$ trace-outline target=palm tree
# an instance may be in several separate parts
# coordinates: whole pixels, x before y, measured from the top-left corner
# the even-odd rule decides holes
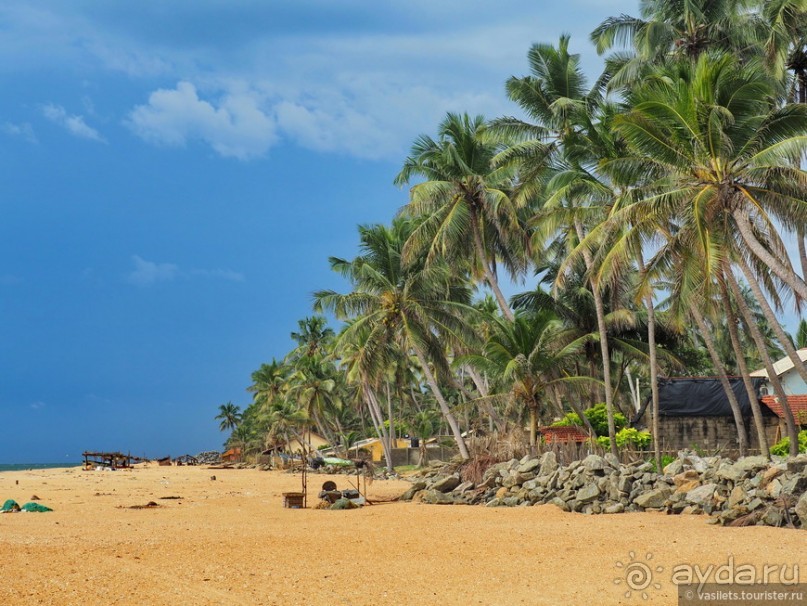
[[[495,321],[495,330],[486,343],[482,354],[465,356],[462,361],[499,378],[506,395],[529,413],[529,443],[532,448],[536,443],[538,420],[541,411],[547,407],[555,395],[568,390],[600,383],[591,377],[575,376],[570,373],[572,358],[579,355],[583,344],[581,340],[571,338],[570,331],[564,329],[557,317],[550,310],[537,313],[518,313],[512,322],[502,318]],[[504,396],[500,393],[490,397],[500,399]]]
[[[282,362],[273,359],[271,363],[267,364],[261,364],[258,370],[254,371],[251,376],[252,383],[246,390],[253,393],[253,401],[264,407],[268,407],[283,393],[286,388],[289,375],[291,371],[290,367]]]
[[[415,414],[409,424],[410,430],[419,440],[420,467],[425,467],[428,461],[428,451],[426,445],[426,441],[433,436],[437,427],[437,421],[433,410],[424,410]]]
[[[387,426],[393,426],[391,417],[386,424],[377,394],[380,386],[395,355],[389,342],[380,344],[382,351],[375,349],[379,344],[370,339],[371,331],[368,324],[358,327],[354,326],[357,320],[347,320],[346,325],[337,337],[335,352],[346,372],[345,379],[349,385],[357,386],[355,392],[359,402],[366,406],[374,429],[382,445],[388,471],[393,471],[391,450],[393,446]]]
[[[395,181],[399,185],[407,184],[416,176],[427,180],[413,186],[410,191],[411,199],[402,212],[421,220],[408,239],[404,252],[406,263],[426,253],[429,262],[439,258],[464,265],[470,260],[473,278],[481,279],[490,287],[503,313],[512,320],[513,315],[499,285],[496,266],[501,262],[513,278],[521,277],[526,269],[526,233],[519,217],[519,206],[508,194],[513,182],[513,171],[505,167],[494,167],[491,162],[498,150],[497,144],[491,141],[486,123],[481,116],[472,117],[449,113],[439,126],[437,141],[423,134],[418,138]]]
[[[299,407],[289,400],[277,400],[267,410],[268,431],[265,437],[265,445],[269,447],[282,443],[287,444],[296,439],[302,444],[304,439],[302,433],[310,422],[310,418],[304,409]]]
[[[334,336],[334,330],[327,326],[327,320],[321,316],[312,316],[298,321],[299,332],[291,332],[291,338],[297,343],[298,347],[291,353],[294,355],[312,357],[316,355],[325,355],[327,346]]]
[[[788,228],[807,218],[807,173],[792,166],[792,159],[807,150],[807,108],[801,106],[774,107],[776,87],[757,67],[740,65],[732,56],[704,54],[695,62],[683,62],[659,70],[656,75],[627,96],[632,109],[616,120],[616,131],[625,139],[630,151],[627,157],[613,161],[613,167],[630,175],[643,175],[644,183],[635,190],[637,202],[615,212],[610,222],[615,225],[629,224],[644,234],[657,233],[660,225],[671,233],[671,243],[649,264],[660,268],[685,251],[695,251],[695,259],[690,265],[690,285],[678,281],[690,294],[708,302],[725,258],[742,268],[753,289],[780,281],[801,297],[807,294],[807,287],[789,266],[783,243],[772,217]],[[779,324],[772,313],[766,316],[770,325]],[[768,303],[758,294],[757,300],[764,311]],[[749,265],[756,269],[753,277]]]
[[[334,411],[339,410],[343,407],[343,402],[336,370],[332,362],[324,360],[317,354],[312,357],[304,357],[299,360],[296,369],[289,378],[287,396],[291,400],[313,420],[318,430],[331,444],[335,443],[334,434],[327,425]]]
[[[807,320],[803,319],[800,319],[797,330],[794,340],[796,346],[800,349],[807,348]]]
[[[640,4],[640,17],[622,15],[606,19],[591,33],[591,39],[600,55],[618,45],[627,50],[612,54],[608,59],[606,73],[601,80],[613,88],[635,85],[653,66],[681,59],[697,59],[703,52],[724,51],[748,61],[763,54],[763,43],[768,32],[768,26],[758,10],[749,10],[756,0],[643,0]]]
[[[231,402],[228,402],[219,406],[219,413],[215,418],[216,420],[220,420],[220,431],[227,431],[232,430],[237,427],[241,420],[242,415],[239,407]]]
[[[590,158],[589,146],[596,134],[593,110],[599,106],[604,113],[610,111],[607,104],[601,103],[597,91],[588,91],[579,56],[569,53],[569,36],[562,36],[557,48],[544,44],[535,44],[528,53],[531,75],[507,80],[508,95],[537,123],[532,124],[513,118],[504,118],[493,122],[497,131],[512,140],[526,142],[502,154],[498,160],[517,163],[523,183],[519,188],[519,195],[535,196],[546,183],[544,210],[530,220],[534,230],[532,244],[533,252],[543,251],[547,240],[561,232],[569,243],[575,237],[580,243],[588,238],[583,217],[602,215],[601,206],[610,202],[614,195],[608,184],[601,181],[584,165]],[[612,453],[616,454],[613,387],[611,376],[611,358],[601,286],[596,273],[590,248],[582,246],[581,250],[594,300],[603,368],[603,379]]]
[[[315,293],[315,309],[332,311],[341,320],[354,319],[344,332],[342,338],[350,339],[355,331],[368,330],[364,346],[368,366],[384,367],[391,352],[413,353],[424,376],[452,432],[462,458],[468,460],[469,454],[456,419],[439,385],[437,376],[447,376],[450,372],[445,353],[446,345],[454,341],[467,341],[474,338],[466,321],[475,311],[470,305],[470,287],[443,263],[435,260],[426,266],[418,263],[403,265],[402,258],[404,244],[410,237],[414,226],[411,220],[397,218],[389,228],[379,225],[360,227],[360,255],[351,261],[331,257],[331,267],[349,279],[354,289],[352,293],[342,294],[328,290]]]

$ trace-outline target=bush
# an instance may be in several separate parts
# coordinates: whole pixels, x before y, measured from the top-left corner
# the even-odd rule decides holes
[[[648,447],[652,440],[651,434],[646,431],[640,431],[634,428],[624,428],[617,432],[615,436],[617,447],[622,448],[630,447],[638,449],[644,449]],[[607,436],[600,436],[596,438],[596,443],[606,450],[610,450],[610,438]]]
[[[634,428],[628,428],[626,427],[617,432],[615,437],[617,446],[620,448],[631,446],[637,449],[646,449],[650,444],[652,439],[651,434],[647,431],[640,431]]]
[[[591,408],[584,410],[583,413],[591,424],[595,432],[599,436],[607,436],[608,432],[607,411],[605,403],[600,403]],[[570,426],[575,425],[582,426],[584,424],[576,413],[567,413],[560,421],[553,423],[553,426]],[[627,418],[622,414],[615,411],[614,415],[615,429],[618,432],[627,425]]]
[[[785,437],[779,442],[770,448],[770,452],[775,455],[782,456],[788,456],[790,444],[789,437]],[[807,452],[807,430],[803,430],[798,434],[799,452],[803,453]]]

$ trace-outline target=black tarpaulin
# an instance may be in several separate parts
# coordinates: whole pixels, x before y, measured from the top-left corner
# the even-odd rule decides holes
[[[659,410],[661,416],[733,416],[730,404],[720,380],[715,378],[659,378]],[[737,399],[744,417],[752,415],[751,405],[741,377],[733,377],[727,379]],[[765,382],[764,378],[750,378],[758,399],[761,385]],[[631,423],[637,422],[643,415],[650,401],[649,397]]]

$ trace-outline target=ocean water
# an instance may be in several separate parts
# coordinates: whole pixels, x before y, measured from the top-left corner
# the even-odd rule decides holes
[[[54,468],[77,467],[83,464],[79,462],[60,462],[58,463],[34,463],[0,464],[0,472],[25,470],[34,469],[47,469]]]

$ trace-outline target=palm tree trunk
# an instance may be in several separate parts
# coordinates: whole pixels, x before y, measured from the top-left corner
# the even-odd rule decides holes
[[[476,212],[472,207],[471,212],[471,224],[475,253],[482,267],[485,279],[491,289],[504,316],[510,321],[514,321],[515,317],[506,300],[499,286],[498,281],[487,261],[487,256],[478,227],[478,220]]]
[[[485,384],[482,378],[474,368],[469,366],[466,366],[468,373],[482,398],[487,398],[488,394],[487,386]],[[483,405],[486,412],[499,432],[503,433],[505,429],[502,421],[500,417],[493,406],[489,401],[485,400]]]
[[[744,423],[740,406],[727,378],[727,372],[717,353],[717,349],[706,324],[700,312],[695,305],[690,305],[690,311],[698,326],[703,339],[719,377],[720,381],[730,405],[733,415],[738,435],[738,444],[740,456],[745,456],[747,451],[747,438]]]
[[[807,283],[794,272],[792,268],[785,265],[765,248],[755,237],[749,217],[745,211],[738,209],[732,213],[742,238],[753,254],[764,263],[803,300],[807,300]]]
[[[365,385],[364,389],[367,405],[373,425],[380,440],[386,461],[386,467],[388,471],[392,472],[393,470],[390,441],[383,424],[383,418],[380,407],[374,393],[370,387]]]
[[[797,238],[798,250],[802,274],[801,276],[803,280],[807,281],[807,247],[805,247],[805,228],[802,224],[797,227]]]
[[[392,445],[397,445],[396,432],[394,424],[392,401],[389,385],[388,381],[385,385],[385,389],[387,402],[387,407],[389,423],[389,438]]]
[[[425,377],[440,407],[442,413],[451,430],[459,451],[460,455],[463,460],[468,460],[470,456],[456,419],[445,400],[425,357],[420,347],[413,343],[412,348],[418,360]]]
[[[537,438],[537,413],[538,409],[537,405],[534,403],[529,406],[529,443],[530,449],[533,453],[536,444]]]
[[[600,341],[600,345],[603,367],[603,376],[610,447],[611,452],[614,456],[618,455],[615,436],[616,432],[615,428],[613,402],[613,392],[611,382],[610,356],[603,301],[596,281],[589,275],[589,282],[591,286],[594,300]],[[590,252],[584,248],[583,253],[586,269],[590,274],[593,263]],[[584,232],[580,221],[575,219],[575,228],[579,241],[583,242]]]
[[[720,281],[720,285],[726,311],[728,330],[738,368],[751,406],[761,454],[769,458],[770,454],[761,411],[756,392],[750,378],[750,374],[746,363],[737,327],[737,319],[732,305],[732,301],[726,286],[726,282],[730,282],[735,298],[742,298],[738,287],[734,289],[737,285],[733,281],[733,276],[729,276],[731,269],[724,262],[724,279]]]
[[[782,406],[785,417],[785,422],[787,433],[790,439],[790,454],[795,457],[798,453],[798,430],[785,392],[771,360],[765,341],[744,299],[735,293],[740,311],[743,316],[747,327],[765,364],[768,379],[773,387],[776,396]],[[739,264],[757,298],[762,295],[761,291],[749,269],[741,259]],[[769,323],[768,314],[773,314],[766,300],[760,304],[764,314]],[[734,279],[733,275],[729,275],[729,280],[734,290],[739,291],[739,286]],[[779,326],[778,322],[774,316],[772,325]]]
[[[784,349],[793,364],[795,369],[803,380],[807,383],[807,368],[794,347],[790,338],[781,326],[767,299],[764,295],[750,268],[743,259],[739,259],[738,264],[761,309],[766,320],[774,331],[778,340]]]
[[[648,323],[647,328],[648,338],[650,373],[652,405],[652,430],[656,468],[660,474],[662,470],[662,461],[660,427],[660,405],[658,383],[658,367],[655,330],[656,322],[652,290],[644,298],[647,311]],[[644,273],[645,269],[641,250],[638,255],[638,261],[640,272]]]
[[[594,439],[597,437],[596,432],[589,419],[585,415],[582,408],[581,408],[574,402],[574,398],[569,398],[568,402],[571,409],[578,417],[585,426],[591,438]],[[555,391],[554,395],[557,404],[563,415],[563,405],[559,394]]]

